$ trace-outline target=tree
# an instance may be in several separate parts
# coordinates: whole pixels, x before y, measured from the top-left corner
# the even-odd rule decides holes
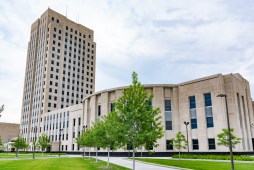
[[[151,146],[156,147],[157,145],[157,140],[163,136],[163,129],[161,123],[161,118],[159,115],[160,111],[159,108],[154,109],[151,105],[152,97],[154,97],[145,90],[143,85],[138,82],[138,77],[137,73],[133,72],[132,75],[132,84],[128,88],[123,91],[123,96],[121,96],[115,104],[115,111],[118,117],[119,123],[118,129],[121,133],[118,134],[118,141],[122,146],[126,146],[127,144],[132,145],[133,151],[133,170],[135,170],[135,154],[136,150],[147,143],[148,140]]]
[[[0,116],[1,118],[1,114],[4,110],[4,106],[3,104],[0,108]]]
[[[12,145],[14,148],[15,146],[17,153],[16,151],[16,156],[18,159],[18,150],[21,149],[25,149],[29,147],[29,145],[26,141],[26,139],[21,136],[19,136],[14,142]]]
[[[174,147],[178,149],[179,153],[179,161],[180,159],[180,153],[181,149],[186,149],[187,143],[187,141],[184,135],[180,132],[179,131],[176,135],[176,138],[172,138],[173,144]]]
[[[122,132],[120,132],[118,131],[119,127],[119,121],[116,112],[113,111],[113,112],[108,113],[108,115],[102,118],[100,126],[97,128],[100,128],[100,138],[101,138],[99,146],[104,149],[107,149],[108,153],[108,158],[107,167],[109,167],[109,155],[110,149],[113,150],[114,150],[121,146],[117,141],[118,141],[118,134]]]
[[[86,140],[90,140],[90,143],[92,147],[96,148],[96,164],[98,161],[98,149],[101,145],[101,142],[104,131],[102,130],[101,126],[103,126],[102,121],[99,119],[97,119],[93,124],[91,129],[90,130],[89,137],[88,135]]]
[[[39,139],[37,143],[38,146],[41,147],[42,154],[43,154],[43,150],[48,147],[51,146],[50,140],[48,136],[44,133],[42,133],[40,137],[39,135]]]
[[[0,135],[0,152],[3,151],[3,143]]]
[[[222,129],[222,133],[218,134],[217,137],[218,142],[217,144],[221,146],[224,146],[229,147],[228,131],[228,129]],[[232,147],[235,148],[237,144],[241,143],[240,141],[242,140],[233,134],[234,129],[232,128],[230,128],[230,132]]]

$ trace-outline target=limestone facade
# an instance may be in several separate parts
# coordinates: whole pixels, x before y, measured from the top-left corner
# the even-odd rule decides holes
[[[217,145],[217,134],[222,132],[222,128],[227,128],[225,98],[215,97],[220,94],[226,94],[227,96],[230,124],[230,125],[234,130],[234,134],[241,138],[241,143],[233,151],[253,151],[253,147],[254,129],[251,129],[251,123],[254,123],[253,106],[252,100],[250,94],[249,82],[243,78],[240,74],[230,74],[226,75],[218,74],[178,84],[159,84],[145,85],[145,89],[153,94],[152,106],[160,108],[161,111],[162,123],[164,127],[164,137],[158,140],[159,146],[153,150],[159,152],[175,151],[177,150],[170,145],[171,139],[175,136],[178,131],[182,132],[186,137],[186,126],[184,125],[184,121],[191,122],[188,126],[188,132],[189,150],[193,152],[205,152],[210,151],[214,152],[219,151],[228,151],[228,148]],[[122,95],[123,91],[126,87],[120,87],[118,88],[104,90],[91,95],[84,99],[83,103],[84,107],[84,125],[91,127],[92,123],[101,115],[106,115],[111,109],[112,103],[118,99]]]
[[[33,131],[40,126],[41,119],[45,113],[60,109],[81,103],[88,94],[94,93],[95,86],[96,44],[94,41],[94,31],[78,23],[72,21],[66,17],[48,8],[32,25],[28,47],[24,85],[20,127],[25,138],[30,142],[36,138],[38,138],[38,133],[34,133]]]

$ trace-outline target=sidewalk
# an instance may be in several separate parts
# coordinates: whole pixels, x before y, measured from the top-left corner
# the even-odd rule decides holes
[[[135,170],[181,170],[187,170],[183,168],[172,167],[160,165],[158,165],[136,161],[135,166]],[[128,159],[129,158],[115,157],[110,157],[110,163],[111,163],[125,167],[132,169],[133,165],[132,160]],[[107,162],[107,157],[98,157],[99,160],[103,160],[103,161]]]

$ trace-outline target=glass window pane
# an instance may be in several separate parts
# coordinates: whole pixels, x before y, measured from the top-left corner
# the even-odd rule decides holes
[[[165,111],[171,111],[171,100],[165,100]]]

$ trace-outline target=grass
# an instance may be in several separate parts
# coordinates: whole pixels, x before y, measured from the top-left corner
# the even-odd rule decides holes
[[[14,158],[16,157],[16,153],[14,152],[10,152],[12,153],[0,153],[0,161],[1,159],[2,158]],[[45,157],[54,156],[58,156],[58,153],[43,153],[43,156],[42,153],[38,152],[39,153],[35,153],[35,158],[38,157]],[[22,153],[22,152],[18,154],[18,157],[21,158],[32,158],[33,154],[32,156],[32,153]],[[61,154],[62,156],[62,153]]]
[[[137,158],[137,160],[145,162],[163,165],[169,166],[173,166],[183,168],[193,169],[198,170],[216,170],[214,169],[221,170],[229,170],[231,166],[230,167],[230,162],[223,162],[207,161],[189,160],[179,160],[161,159],[154,159],[142,158],[144,159]],[[239,163],[235,162],[235,170],[254,170],[254,163]]]
[[[94,159],[88,160],[90,159],[78,158],[47,158],[45,159],[25,160],[0,160],[0,170],[28,170],[34,169],[39,170],[102,170],[102,168],[106,166],[106,162],[100,161],[99,160],[96,164]],[[112,164],[110,164],[111,168],[106,168],[109,170],[128,170],[130,169],[126,168]]]
[[[230,160],[230,155],[226,155],[210,154],[187,154],[183,153],[185,154],[181,154],[181,158],[188,159],[204,159],[221,160]],[[246,155],[234,155],[234,160],[247,161],[254,161],[254,157],[253,157]],[[177,158],[178,160],[178,154],[174,154],[172,157],[173,158]]]

